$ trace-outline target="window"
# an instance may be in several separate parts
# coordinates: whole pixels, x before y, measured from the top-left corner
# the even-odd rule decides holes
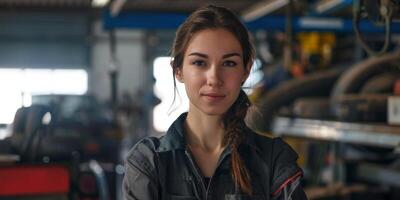
[[[153,74],[156,80],[154,90],[156,96],[161,99],[161,103],[154,108],[153,113],[153,125],[156,131],[161,132],[165,132],[175,119],[182,113],[187,111],[189,103],[185,90],[184,85],[178,81],[176,81],[178,93],[180,93],[176,95],[176,99],[173,105],[174,92],[173,75],[172,68],[170,65],[171,57],[159,57],[154,60],[153,67]]]
[[[263,79],[264,73],[262,69],[262,65],[260,60],[259,59],[255,59],[249,76],[243,85],[244,90],[247,94],[251,94],[253,90],[251,89]]]
[[[30,106],[31,104],[32,95],[43,94],[84,94],[87,90],[88,80],[87,71],[80,69],[11,69],[4,69],[0,69],[0,91],[1,95],[0,102],[0,124],[8,124],[12,123],[16,110],[22,106]]]

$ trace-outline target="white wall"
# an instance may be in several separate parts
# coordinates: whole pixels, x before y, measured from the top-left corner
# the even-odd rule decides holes
[[[144,35],[143,31],[135,30],[116,30],[117,46],[117,57],[119,62],[118,93],[119,98],[123,93],[127,92],[133,96],[139,88],[144,88],[149,76],[146,68],[149,67],[145,65],[145,48]],[[109,37],[108,33],[103,31],[101,22],[99,21],[94,23],[93,33],[94,37],[91,59],[91,65],[89,83],[89,93],[94,94],[100,101],[111,100],[111,87],[109,75],[111,59],[110,54]]]

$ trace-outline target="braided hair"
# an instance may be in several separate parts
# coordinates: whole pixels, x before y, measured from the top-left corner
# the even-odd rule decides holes
[[[238,149],[239,145],[243,142],[244,138],[244,134],[246,125],[244,120],[247,113],[247,111],[251,104],[249,99],[246,94],[243,90],[241,90],[237,99],[227,112],[225,114],[223,123],[226,130],[226,133],[224,137],[223,143],[231,148],[232,156],[232,175],[235,183],[244,191],[250,195],[252,191],[250,181],[250,176],[244,162],[241,158]]]

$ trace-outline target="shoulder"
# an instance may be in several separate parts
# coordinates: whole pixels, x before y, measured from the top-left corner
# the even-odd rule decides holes
[[[134,167],[143,171],[150,174],[153,174],[156,167],[156,149],[158,148],[160,139],[155,137],[146,137],[135,144],[130,150],[127,155],[126,160],[126,165]]]
[[[274,164],[282,164],[290,162],[295,163],[298,157],[297,153],[281,138],[279,138],[281,137],[271,138],[267,136],[261,135],[252,131],[249,131],[249,137],[251,137],[253,141],[260,153],[264,158],[268,157],[268,161]]]
[[[272,155],[272,159],[273,175],[272,173],[273,178],[273,182],[278,183],[288,182],[289,179],[297,178],[301,176],[302,176],[302,171],[300,167],[299,167],[297,163],[298,155],[287,143],[280,138],[274,138],[273,140]]]
[[[298,154],[281,138],[272,138],[265,136],[252,132],[250,136],[253,137],[261,156],[266,163],[270,167],[271,179],[271,190],[275,194],[279,193],[283,188],[287,186],[294,181],[302,177],[302,172],[301,168],[297,164]]]
[[[298,158],[298,154],[281,138],[277,137],[279,138],[274,138],[272,144],[273,142],[273,148],[274,158],[276,159],[275,162],[283,162],[285,163],[280,163],[278,164],[290,163],[295,164]]]
[[[139,156],[143,156],[145,157],[151,154],[155,154],[154,153],[159,143],[159,140],[161,139],[154,137],[148,137],[144,138],[135,144],[129,151],[127,158],[127,160],[132,159],[133,159]]]

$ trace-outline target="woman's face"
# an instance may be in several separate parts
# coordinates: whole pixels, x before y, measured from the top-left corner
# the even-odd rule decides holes
[[[242,47],[234,35],[225,29],[207,29],[198,32],[193,35],[189,43],[184,55],[183,65],[181,69],[177,70],[176,77],[179,81],[185,84],[185,88],[190,102],[189,112],[200,112],[209,115],[221,115],[225,113],[234,102],[238,96],[241,88],[241,84],[245,81],[249,73],[251,65],[245,67],[243,61]]]

